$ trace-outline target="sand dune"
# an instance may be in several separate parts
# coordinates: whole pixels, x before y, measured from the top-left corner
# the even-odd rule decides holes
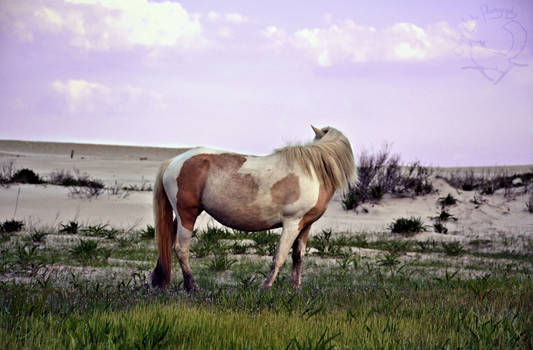
[[[445,235],[429,231],[419,235],[414,239],[471,239],[488,236],[533,236],[533,215],[525,210],[526,194],[518,188],[512,198],[506,198],[501,191],[493,195],[483,197],[484,201],[480,206],[471,202],[476,192],[460,191],[450,186],[443,179],[433,179],[433,183],[438,192],[433,194],[414,198],[386,198],[379,203],[365,204],[356,211],[343,211],[339,195],[335,196],[325,214],[312,228],[315,233],[323,229],[331,229],[336,232],[355,234],[388,232],[388,225],[395,219],[402,217],[420,216],[429,227],[432,223],[429,218],[439,213],[438,198],[450,193],[460,201],[448,210],[459,220],[448,224],[449,232]],[[139,185],[153,182],[161,161],[181,153],[184,149],[78,144],[17,141],[0,141],[0,164],[6,164],[13,160],[15,168],[27,167],[46,177],[53,171],[59,169],[70,170],[77,169],[103,181],[107,184]],[[76,218],[81,223],[109,223],[115,226],[128,227],[136,225],[140,227],[152,223],[152,192],[135,192],[113,195],[106,193],[95,199],[71,198],[68,188],[49,185],[12,185],[0,190],[0,220],[14,217],[38,224],[56,224]],[[512,167],[469,168],[477,172],[487,171],[512,173],[529,171],[533,166]],[[198,220],[198,227],[218,224],[204,212]],[[439,172],[460,170],[463,168],[438,168]],[[70,159],[70,152],[74,148],[74,157]]]

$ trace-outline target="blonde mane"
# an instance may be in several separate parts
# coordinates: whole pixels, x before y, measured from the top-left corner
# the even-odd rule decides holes
[[[334,191],[345,188],[351,182],[355,179],[355,167],[353,155],[350,143],[346,137],[339,131],[331,127],[321,129],[326,133],[323,137],[306,145],[299,145],[287,146],[276,150],[275,153],[285,158],[289,164],[298,164],[301,169],[311,177],[313,171],[321,183],[328,189]]]

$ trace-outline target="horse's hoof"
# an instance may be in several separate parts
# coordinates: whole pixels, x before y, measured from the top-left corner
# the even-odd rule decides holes
[[[189,293],[195,293],[199,291],[200,289],[196,282],[192,281],[194,282],[189,283],[185,283],[184,286],[185,291]]]

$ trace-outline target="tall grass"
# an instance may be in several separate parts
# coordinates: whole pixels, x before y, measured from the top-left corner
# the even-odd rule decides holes
[[[0,301],[3,306],[0,310],[0,348],[61,348],[116,348],[213,349],[243,348],[260,349],[342,348],[383,349],[430,349],[439,348],[508,349],[527,348],[533,343],[533,285],[531,280],[526,278],[487,277],[464,281],[453,277],[432,282],[395,277],[361,280],[355,285],[349,281],[353,276],[348,272],[349,277],[334,284],[325,282],[325,274],[317,274],[296,293],[282,289],[260,293],[245,289],[218,288],[191,295],[178,294],[173,291],[156,293],[143,286],[133,288],[123,284],[78,283],[66,289],[48,285],[1,285]]]

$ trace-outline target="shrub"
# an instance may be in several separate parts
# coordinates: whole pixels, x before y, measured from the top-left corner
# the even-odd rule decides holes
[[[29,245],[19,246],[17,249],[17,262],[24,265],[27,264],[32,260],[38,255],[37,247],[38,246],[34,245]]]
[[[329,254],[334,254],[334,243],[331,238],[332,234],[332,230],[322,230],[319,234],[312,238],[309,243],[309,246],[313,247],[318,250],[318,254],[323,256]]]
[[[442,242],[441,244],[443,248],[446,255],[453,256],[457,256],[461,254],[462,254],[463,250],[464,250],[460,243],[456,241],[448,243],[446,242]]]
[[[275,250],[281,236],[272,232],[269,230],[267,231],[260,231],[253,233],[251,237],[255,242],[255,247],[258,255],[272,255]]]
[[[238,242],[234,242],[231,248],[233,254],[245,254],[247,250],[248,247],[245,245]]]
[[[214,227],[210,227],[198,234],[194,231],[197,241],[190,249],[196,258],[201,258],[206,256],[212,253],[219,245],[219,239],[227,239],[232,237],[231,232],[226,229]]]
[[[389,225],[389,229],[394,233],[406,234],[407,235],[426,231],[427,229],[426,224],[425,226],[420,217],[412,217],[408,218],[399,218]]]
[[[441,221],[437,221],[433,226],[436,232],[441,233],[447,234],[448,230]]]
[[[141,239],[154,239],[155,237],[155,228],[151,225],[147,225],[145,229],[141,230],[140,233]]]
[[[74,169],[73,174],[69,171],[63,170],[56,170],[50,174],[50,184],[65,186],[96,187],[103,189],[104,185],[102,181],[97,179],[92,179],[89,175],[85,173],[81,173],[78,169]]]
[[[77,221],[74,221],[72,220],[67,223],[69,224],[61,224],[61,228],[62,227],[59,231],[60,233],[73,234],[77,234],[79,229],[79,226]]]
[[[102,181],[98,180],[89,180],[85,185],[81,186],[79,185],[70,187],[70,191],[69,195],[72,197],[86,198],[88,199],[92,198],[96,198],[103,193],[104,185]]]
[[[440,197],[438,200],[438,201],[442,207],[455,205],[457,203],[457,199],[450,194],[449,194],[445,197]]]
[[[220,245],[214,252],[214,258],[209,262],[208,267],[211,271],[219,272],[228,270],[231,266],[237,262],[237,260],[229,258],[227,254],[226,247]]]
[[[47,231],[39,230],[35,230],[30,236],[33,242],[36,243],[41,243],[48,233]]]
[[[381,266],[385,266],[392,267],[400,263],[400,261],[397,253],[389,252],[388,252],[381,257],[377,259],[377,261]]]
[[[453,215],[446,211],[447,210],[442,209],[439,215],[433,218],[435,220],[438,222],[446,222],[452,220],[457,221],[457,218]]]
[[[82,233],[88,236],[103,237],[110,239],[114,239],[117,235],[119,232],[119,230],[112,228],[106,228],[109,226],[106,224],[100,224],[96,225],[88,226],[86,228],[80,229]]]
[[[345,210],[355,209],[359,204],[369,201],[377,201],[381,200],[386,192],[396,196],[415,195],[422,195],[433,192],[433,186],[429,179],[431,173],[429,169],[421,166],[419,162],[415,162],[409,165],[403,170],[400,165],[400,157],[397,155],[391,155],[389,148],[390,147],[386,146],[375,154],[370,154],[364,150],[359,157],[357,170],[358,176],[358,182],[355,184],[349,184],[347,192],[343,195],[343,206]]]
[[[0,224],[0,232],[8,233],[21,231],[22,230],[24,226],[24,222],[22,221],[16,220],[12,219],[14,220],[7,220]]]
[[[98,244],[97,240],[80,240],[78,244],[69,250],[71,254],[75,259],[77,259],[81,262],[85,262],[91,260],[97,259],[99,253]]]
[[[27,168],[24,168],[19,170],[14,173],[11,179],[11,182],[19,183],[36,184],[41,184],[45,182],[40,178],[41,177],[32,170]]]

